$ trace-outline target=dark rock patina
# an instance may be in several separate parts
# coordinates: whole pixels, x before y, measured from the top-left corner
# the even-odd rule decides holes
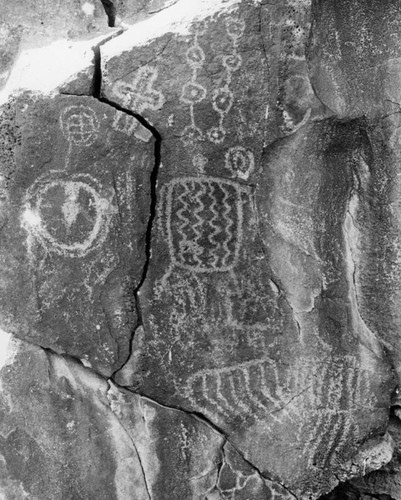
[[[8,104],[0,117],[0,124],[3,134],[1,173],[3,198],[2,203],[0,266],[0,328],[36,344],[88,360],[98,372],[109,375],[127,359],[132,332],[138,323],[134,291],[141,281],[145,262],[145,244],[150,206],[150,174],[154,165],[154,143],[152,134],[135,119],[91,98],[66,96],[52,99],[32,98]],[[12,106],[18,106],[18,112],[12,112]]]
[[[399,182],[399,15],[396,3],[329,1],[288,0],[274,4],[248,0],[131,2],[103,1],[111,25],[125,19],[142,19],[134,27],[112,33],[67,81],[52,88],[75,96],[20,94],[0,109],[0,329],[0,337],[7,339],[7,358],[1,359],[0,484],[8,498],[68,498],[180,500],[316,499],[353,477],[370,474],[351,483],[355,492],[395,496],[399,472],[398,399],[392,394],[401,371],[400,349]],[[6,73],[16,53],[3,53]],[[388,434],[389,405],[396,405]],[[68,356],[80,358],[88,369]],[[77,38],[85,23],[81,18]]]

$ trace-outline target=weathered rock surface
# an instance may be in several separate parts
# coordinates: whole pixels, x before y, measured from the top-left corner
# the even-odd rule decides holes
[[[244,2],[231,9],[204,13],[202,21],[183,15],[179,25],[166,26],[164,34],[149,26],[146,39],[130,31],[102,47],[103,92],[107,99],[148,119],[163,137],[158,188],[158,216],[152,235],[152,258],[141,298],[145,331],[134,339],[135,368],[130,385],[159,401],[202,414],[221,429],[250,462],[268,477],[276,477],[299,496],[315,498],[341,479],[364,471],[346,470],[345,463],[357,462],[359,445],[370,436],[384,434],[392,385],[389,363],[378,339],[360,317],[354,275],[356,246],[352,216],[356,172],[364,169],[367,144],[359,122],[341,123],[330,117],[330,112],[312,93],[303,52],[310,19],[309,3],[289,2],[280,8]],[[263,22],[272,28],[260,35]]]
[[[391,418],[390,422],[389,429],[396,443],[395,451],[392,460],[380,470],[371,473],[362,478],[359,478],[351,482],[352,487],[357,491],[367,495],[389,495],[390,499],[401,500],[401,477],[400,458],[401,432],[399,418]]]
[[[35,77],[40,79],[40,67],[46,65],[45,61],[37,59],[37,49],[52,44],[54,50],[62,50],[64,42],[74,42],[78,40],[89,40],[109,32],[107,16],[100,0],[19,0],[15,2],[4,0],[0,0],[0,89],[5,85],[18,59],[22,56],[22,64],[21,73],[25,72],[27,66],[34,60],[38,67]],[[63,67],[58,65],[58,61],[54,57],[53,66],[53,73],[63,73]],[[50,50],[44,58],[48,60]],[[64,64],[68,67],[68,63],[64,59]]]
[[[129,25],[142,21],[153,14],[165,9],[178,2],[178,0],[101,0],[102,3],[108,16],[110,26]]]
[[[401,371],[401,365],[399,345],[401,319],[398,304],[401,292],[400,281],[399,250],[400,242],[399,179],[399,161],[401,156],[399,108],[399,55],[400,37],[395,35],[396,29],[401,20],[396,3],[389,1],[379,24],[376,15],[379,5],[372,2],[328,2],[316,4],[315,24],[309,56],[312,80],[322,100],[341,117],[364,116],[363,128],[365,153],[355,174],[357,183],[352,203],[353,236],[356,260],[355,277],[359,298],[360,312],[368,327],[385,345],[399,375]],[[344,22],[339,22],[339,11],[344,16]],[[361,41],[358,33],[366,33]]]
[[[331,1],[313,1],[313,24],[309,49],[309,60],[311,79],[317,94],[328,107],[340,117],[377,116],[399,110],[399,104],[401,100],[399,80],[400,70],[400,41],[399,30],[401,19],[398,2],[391,0],[386,3],[384,9],[382,3],[371,0],[357,0],[353,2],[329,0]]]
[[[101,34],[107,26],[107,17],[100,0],[21,0],[17,2],[11,2],[7,0],[0,0],[0,18],[3,29],[10,27],[12,31],[20,32],[21,48],[33,48],[44,45],[58,39],[66,39],[71,40],[89,38]],[[10,48],[15,47],[14,43],[9,43]]]
[[[150,174],[154,165],[153,135],[135,119],[91,98],[65,97],[51,99],[31,98],[11,102],[3,108],[0,123],[3,135],[1,171],[2,193],[0,267],[0,328],[39,345],[88,360],[101,374],[109,375],[127,359],[132,332],[138,323],[134,292],[141,281],[146,258],[145,245],[150,206]]]
[[[317,499],[341,482],[369,474],[351,483],[358,495],[379,494],[397,497],[399,432],[393,421],[387,433],[392,395],[401,371],[400,349],[399,178],[398,14],[395,1],[387,4],[382,25],[376,21],[379,7],[373,2],[286,0],[277,4],[247,0],[155,1],[147,2],[103,0],[110,25],[142,20],[132,27],[111,33],[112,40],[99,42],[94,58],[87,55],[68,81],[48,88],[49,98],[29,92],[9,100],[0,110],[0,327],[8,347],[0,372],[2,411],[0,422],[0,493],[7,498],[49,498],[186,500]],[[76,37],[82,36],[86,20],[81,18]]]
[[[137,499],[204,498],[216,485],[220,464],[223,460],[222,449],[224,440],[219,434],[197,418],[176,410],[170,410],[131,393],[121,393],[99,376],[75,362],[23,342],[4,334],[0,335],[3,346],[0,375],[1,392],[0,405],[0,492],[4,498],[52,500],[56,498],[122,500],[133,498]],[[237,470],[242,474],[241,461],[234,450],[229,458],[236,463]],[[251,472],[245,466],[243,482]],[[159,474],[162,466],[165,473]]]

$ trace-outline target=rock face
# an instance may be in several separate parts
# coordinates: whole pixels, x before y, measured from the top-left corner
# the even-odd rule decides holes
[[[89,40],[104,33],[107,23],[107,17],[100,1],[86,0],[20,0],[16,2],[10,2],[6,0],[0,0],[0,89],[5,85],[20,55],[25,51],[30,52],[25,64],[31,59],[35,58],[35,50],[52,43],[58,43],[64,41]],[[53,71],[60,71],[56,63],[53,63]],[[43,59],[36,61],[36,64],[43,65]],[[40,69],[35,76],[39,78]]]
[[[400,188],[398,178],[400,153],[399,88],[399,37],[392,36],[401,19],[394,2],[387,4],[382,26],[375,23],[375,10],[378,6],[371,2],[354,2],[352,6],[342,2],[329,2],[316,5],[316,18],[310,50],[311,78],[321,98],[341,117],[365,116],[363,130],[366,147],[362,163],[357,174],[358,181],[353,201],[353,209],[355,252],[357,259],[355,276],[360,296],[360,311],[369,329],[380,338],[391,356],[398,374],[400,370],[399,332],[400,314],[397,305],[400,296],[399,265],[399,221],[398,196]],[[348,42],[356,38],[356,31],[365,33],[369,37],[358,44]],[[341,8],[347,20],[343,23],[337,22]],[[378,301],[377,296],[383,294],[387,299]],[[329,52],[328,45],[336,49]],[[347,75],[344,68],[351,68]],[[335,35],[337,44],[332,44]]]
[[[165,498],[175,494],[177,498],[202,498],[215,483],[224,440],[218,433],[197,419],[176,410],[169,410],[131,393],[121,394],[98,375],[74,362],[13,339],[8,339],[2,334],[2,344],[7,341],[7,352],[0,373],[2,391],[0,437],[1,447],[0,474],[0,490],[5,498],[53,499],[58,498],[140,499]],[[159,476],[162,463],[171,473]],[[166,456],[172,461],[170,470]]]
[[[295,494],[310,495],[329,486],[334,475],[341,476],[343,462],[350,459],[366,436],[384,429],[391,390],[389,366],[380,345],[359,314],[354,279],[354,231],[351,211],[355,169],[362,169],[366,146],[357,123],[339,124],[312,95],[301,48],[302,30],[283,33],[260,36],[259,23],[269,15],[271,24],[286,11],[244,3],[233,10],[213,15],[206,21],[192,23],[189,33],[154,37],[145,45],[127,33],[102,47],[104,95],[111,101],[146,117],[163,136],[158,191],[158,215],[152,240],[152,258],[141,298],[145,331],[134,340],[135,367],[130,385],[161,402],[201,413],[218,426],[264,475],[280,478]],[[305,5],[293,13],[305,26],[309,16]],[[143,62],[164,45],[161,55],[144,67]],[[298,450],[280,461],[283,448]],[[293,104],[297,90],[301,94],[298,108]],[[279,45],[271,55],[265,47]],[[269,88],[279,105],[273,107]]]
[[[127,359],[132,332],[138,324],[134,292],[141,280],[146,257],[145,247],[150,205],[150,176],[154,163],[153,135],[136,120],[92,98],[65,96],[51,99],[34,99],[29,97],[11,103],[3,112],[4,161],[1,173],[4,200],[2,206],[1,241],[1,282],[0,328],[37,344],[87,360],[96,370],[108,376]]]
[[[373,495],[376,476],[386,483],[388,471],[397,470],[398,435],[394,421],[388,430],[389,411],[401,366],[399,346],[399,294],[398,128],[397,42],[389,40],[398,22],[391,1],[385,15],[389,30],[378,29],[373,2],[287,0],[274,5],[254,0],[124,2],[102,1],[112,26],[121,18],[143,19],[131,28],[103,37],[93,56],[50,95],[27,92],[11,97],[0,110],[0,327],[6,354],[1,361],[0,492],[6,498],[47,498],[187,500],[317,499],[344,481],[369,474],[365,480],[354,480],[352,487]],[[395,495],[396,487],[381,487],[380,494]]]

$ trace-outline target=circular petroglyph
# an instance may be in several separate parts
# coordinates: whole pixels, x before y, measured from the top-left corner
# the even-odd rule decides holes
[[[207,135],[210,141],[216,144],[219,144],[223,142],[225,138],[226,134],[226,130],[224,127],[220,126],[218,127],[212,127],[212,128],[208,130]]]
[[[190,82],[184,85],[181,97],[181,101],[189,104],[193,104],[198,103],[205,99],[207,93],[205,88],[199,84],[195,82]]]
[[[232,106],[233,102],[233,93],[227,88],[218,88],[213,93],[213,106],[216,111],[225,115],[229,112]]]
[[[244,34],[245,28],[245,22],[243,19],[239,18],[230,18],[226,20],[226,27],[228,34],[233,40],[237,40],[238,39]]]
[[[242,63],[242,59],[240,55],[236,53],[223,57],[223,64],[228,70],[232,71],[236,71],[241,67]]]
[[[254,156],[252,152],[248,150],[241,146],[231,147],[226,153],[225,156],[225,166],[237,177],[244,180],[248,179],[249,175],[254,171]]]
[[[68,141],[78,146],[89,146],[96,140],[99,129],[99,123],[95,111],[89,107],[84,105],[77,105],[66,107],[61,114],[60,119],[61,128]]]
[[[186,127],[185,127],[183,131],[183,135],[182,140],[186,143],[191,143],[197,141],[201,141],[203,138],[203,133],[201,129],[194,125],[190,125]]]
[[[27,193],[22,218],[23,227],[31,234],[36,237],[46,249],[62,255],[74,257],[82,257],[102,243],[107,235],[112,215],[117,212],[112,200],[113,195],[105,197],[101,195],[103,190],[99,182],[87,174],[78,174],[67,179],[61,177],[57,178],[54,174],[40,179],[33,184]]]
[[[194,47],[189,48],[186,54],[186,57],[189,64],[194,67],[198,68],[202,66],[205,60],[205,55],[203,51],[199,45],[192,46]]]

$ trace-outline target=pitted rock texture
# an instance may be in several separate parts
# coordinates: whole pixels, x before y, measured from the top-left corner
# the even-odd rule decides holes
[[[7,350],[3,352],[0,374],[1,391],[0,406],[1,417],[0,430],[0,493],[7,499],[55,500],[55,498],[121,500],[134,498],[140,500],[182,498],[203,499],[215,486],[218,479],[219,465],[223,459],[222,450],[224,440],[219,434],[197,418],[176,410],[171,410],[128,392],[121,392],[98,375],[71,360],[29,345],[15,338],[8,338],[1,334],[3,348],[7,344]],[[246,477],[251,473],[245,468],[243,474],[240,457],[233,450],[231,460],[238,460],[238,472]]]
[[[392,0],[387,2],[384,9],[382,4],[373,0],[358,0],[351,2],[344,0],[336,1],[332,0],[328,1],[314,0],[312,4],[313,23],[308,54],[308,59],[312,83],[320,99],[339,117],[378,116],[398,111],[401,96],[399,83],[400,65],[399,55],[400,51],[400,39],[398,34],[401,18],[398,1]]]
[[[134,24],[145,19],[151,15],[167,8],[176,3],[179,0],[99,0],[101,1],[108,16],[109,22],[109,26],[128,25]]]
[[[355,259],[355,281],[360,313],[367,326],[385,346],[399,376],[401,369],[399,342],[400,311],[397,305],[400,297],[399,242],[399,196],[400,188],[398,174],[400,154],[399,85],[399,37],[393,35],[400,18],[396,3],[388,2],[379,23],[375,21],[378,5],[374,2],[357,2],[351,4],[344,2],[314,2],[314,22],[308,55],[311,79],[320,98],[340,117],[363,117],[364,153],[355,172],[356,184],[351,205],[353,252]],[[365,34],[361,39],[359,33]]]
[[[392,416],[389,423],[389,431],[395,442],[395,448],[392,460],[379,470],[367,474],[363,477],[355,479],[341,485],[323,499],[325,500],[338,500],[336,499],[359,500],[371,499],[398,500],[401,498],[400,440],[401,434],[401,428],[399,418]]]
[[[5,160],[0,166],[3,197],[1,221],[0,328],[34,343],[87,360],[99,372],[109,375],[127,359],[132,333],[137,324],[137,313],[134,293],[141,280],[146,257],[145,244],[150,203],[150,174],[154,165],[154,143],[152,134],[135,119],[91,98],[59,97],[52,99],[28,98],[6,105],[0,119],[5,138],[2,150]]]
[[[109,101],[141,115],[152,122],[163,138],[157,197],[157,216],[152,234],[152,257],[140,300],[145,330],[133,341],[134,360],[130,386],[166,404],[201,413],[214,423],[257,469],[267,477],[276,477],[300,498],[316,498],[348,475],[344,463],[360,464],[348,474],[357,475],[368,465],[357,458],[359,447],[369,436],[383,434],[387,423],[389,400],[393,385],[389,363],[380,344],[359,315],[354,278],[354,245],[350,207],[355,186],[355,172],[368,149],[359,122],[343,124],[330,117],[330,112],[313,94],[303,50],[310,21],[308,3],[286,3],[287,9],[243,2],[236,8],[211,15],[200,22],[182,20],[184,34],[174,27],[144,43],[128,32],[102,47],[103,94]],[[263,21],[277,27],[260,35]],[[148,64],[150,53],[157,54]]]
[[[69,40],[91,38],[103,32],[107,26],[107,17],[100,0],[22,0],[15,2],[10,2],[6,0],[0,0],[0,17],[3,30],[9,29],[11,33],[19,33],[19,43],[15,44],[13,38],[7,42],[11,49],[20,48],[34,48],[42,46],[55,40],[65,39]]]
[[[7,356],[1,358],[0,480],[6,498],[92,498],[164,500],[315,500],[355,477],[352,488],[374,495],[374,476],[386,483],[389,471],[397,470],[399,439],[387,422],[401,368],[399,342],[399,142],[396,5],[387,3],[382,30],[375,21],[378,7],[370,2],[287,0],[277,3],[252,0],[102,1],[111,26],[127,19],[142,19],[130,29],[125,26],[95,47],[94,58],[83,58],[80,69],[49,96],[29,92],[12,97],[0,110],[0,334],[7,345]],[[394,494],[382,488],[378,494]]]
[[[0,0],[0,90],[6,83],[21,53],[25,51],[31,52],[27,60],[34,59],[36,50],[47,45],[67,41],[89,40],[108,32],[108,19],[100,0],[20,0],[13,2],[6,0]],[[36,63],[42,66],[44,61],[39,59]],[[53,67],[55,72],[60,71],[58,67]],[[36,78],[40,75],[36,74]]]

